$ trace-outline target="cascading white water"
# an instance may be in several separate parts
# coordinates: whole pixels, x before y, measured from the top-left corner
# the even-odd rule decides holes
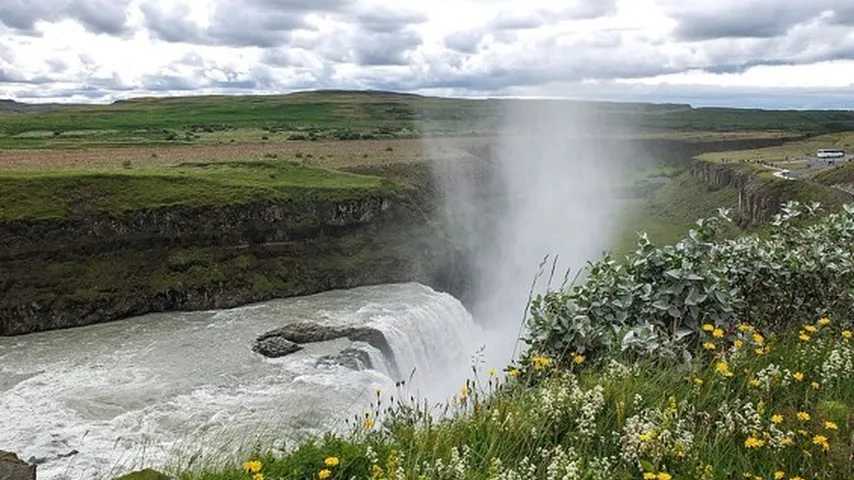
[[[305,345],[304,350],[283,358],[269,360],[251,351],[252,341],[260,334],[290,322],[307,321],[339,325],[358,325],[376,328],[385,334],[400,372],[415,372],[409,392],[439,400],[458,388],[469,367],[470,352],[477,348],[477,329],[465,308],[451,296],[417,284],[396,284],[329,292],[313,296],[271,301],[225,311],[157,314],[94,326],[0,339],[0,447],[40,461],[39,479],[100,479],[141,466],[156,466],[171,459],[187,462],[196,455],[215,454],[218,458],[261,439],[266,447],[331,429],[343,429],[349,416],[367,411],[377,389],[393,394],[396,381],[380,352],[367,344],[342,339]],[[322,359],[350,348],[366,350],[377,369],[355,370]],[[446,372],[460,372],[458,378]]]
[[[473,322],[470,314],[461,303],[449,295],[430,291],[422,292],[424,298],[408,306],[401,305],[391,308],[374,304],[359,310],[370,318],[368,325],[383,332],[393,351],[398,370],[405,377],[401,379],[412,382],[409,389],[417,398],[426,397],[432,399],[442,398],[453,393],[465,380],[471,360],[470,356],[481,346],[482,338],[479,327]]]

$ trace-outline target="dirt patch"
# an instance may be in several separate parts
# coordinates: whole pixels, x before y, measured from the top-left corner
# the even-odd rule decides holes
[[[311,166],[336,169],[423,161],[427,158],[446,157],[452,158],[469,155],[471,151],[487,143],[488,139],[477,137],[462,137],[458,138],[443,138],[438,146],[426,148],[424,139],[414,139],[331,141],[299,141],[227,144],[217,145],[206,144],[171,146],[118,147],[59,150],[12,150],[0,151],[0,171],[125,168],[171,165],[190,162],[208,162],[271,159],[293,160]]]

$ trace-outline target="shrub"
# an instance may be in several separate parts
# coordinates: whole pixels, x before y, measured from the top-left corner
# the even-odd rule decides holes
[[[531,302],[527,341],[533,351],[563,358],[575,352],[591,356],[614,348],[639,354],[677,358],[690,357],[703,324],[712,324],[730,332],[741,320],[774,330],[815,316],[850,313],[854,303],[854,206],[846,206],[843,211],[812,222],[804,221],[816,215],[819,205],[806,206],[790,201],[771,222],[770,234],[749,236],[733,240],[716,240],[720,222],[729,220],[724,210],[716,217],[699,221],[686,238],[672,246],[654,247],[644,234],[640,237],[637,250],[620,263],[608,256],[587,266],[585,284],[545,293]]]

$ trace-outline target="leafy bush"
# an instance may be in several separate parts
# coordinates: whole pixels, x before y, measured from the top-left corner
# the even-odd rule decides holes
[[[531,302],[527,341],[533,352],[545,353],[562,359],[575,352],[590,355],[614,348],[639,354],[681,358],[689,357],[700,336],[701,325],[708,323],[730,331],[741,321],[753,322],[761,327],[775,329],[816,316],[851,313],[854,302],[854,206],[848,206],[840,213],[832,214],[813,222],[819,207],[789,202],[773,220],[768,235],[747,236],[733,240],[715,240],[722,221],[729,221],[726,211],[719,211],[719,216],[699,221],[686,238],[672,246],[656,247],[642,234],[636,251],[620,263],[608,256],[588,266],[584,284],[546,293]]]

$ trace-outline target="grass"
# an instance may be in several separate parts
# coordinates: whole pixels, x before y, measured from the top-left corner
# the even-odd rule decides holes
[[[352,198],[368,194],[387,193],[397,188],[393,183],[379,178],[307,167],[287,161],[259,161],[253,162],[201,164],[190,164],[148,168],[110,169],[99,172],[90,170],[36,171],[20,171],[0,173],[0,196],[4,200],[0,207],[0,220],[63,218],[92,213],[119,215],[133,210],[173,206],[197,207],[236,204],[258,201],[282,201],[286,200]]]
[[[696,219],[706,217],[713,214],[720,208],[736,209],[738,204],[738,192],[733,188],[715,188],[692,176],[683,170],[677,170],[672,173],[667,182],[642,197],[623,200],[619,231],[616,235],[611,249],[617,256],[636,250],[637,232],[645,232],[650,240],[657,245],[671,244],[682,238],[694,226]],[[721,233],[726,237],[731,237],[743,232],[736,225],[728,225],[726,231]]]
[[[250,96],[206,96],[132,99],[108,105],[53,105],[42,108],[0,108],[0,149],[23,149],[87,148],[94,146],[133,146],[242,141],[286,140],[293,137],[312,139],[377,138],[403,138],[424,135],[442,135],[455,136],[495,132],[500,129],[502,116],[508,106],[525,102],[529,105],[559,104],[562,109],[588,115],[619,130],[629,126],[647,136],[684,136],[690,139],[711,137],[722,134],[771,136],[812,133],[817,134],[854,128],[854,113],[837,111],[772,111],[737,109],[692,108],[688,105],[646,104],[535,100],[461,99],[427,97],[387,92],[316,91],[282,95]]]
[[[590,365],[582,358],[560,362],[547,358],[527,371],[510,370],[506,381],[491,372],[481,373],[445,404],[445,416],[426,406],[379,396],[374,409],[354,419],[350,435],[327,435],[302,444],[283,456],[267,453],[262,446],[245,458],[261,462],[245,466],[269,479],[369,479],[516,480],[546,478],[630,480],[638,478],[723,480],[747,478],[753,480],[776,478],[838,480],[852,478],[852,423],[854,419],[854,382],[851,367],[854,355],[849,319],[834,319],[827,325],[812,318],[803,328],[817,329],[808,342],[800,340],[797,331],[761,332],[747,325],[717,335],[707,331],[705,341],[716,343],[715,351],[698,349],[690,362],[651,362],[617,354]],[[177,470],[180,480],[245,480],[253,477],[238,465]]]
[[[814,178],[814,180],[825,185],[854,185],[854,163],[849,162],[824,171],[818,174]]]
[[[698,158],[702,160],[717,163],[742,164],[752,164],[758,168],[762,168],[758,164],[771,164],[779,168],[783,168],[797,172],[802,171],[809,174],[810,168],[809,159],[815,156],[817,150],[823,148],[839,148],[850,151],[854,148],[854,131],[845,131],[811,137],[794,141],[789,141],[778,146],[754,149],[720,152],[713,152],[701,154]]]

